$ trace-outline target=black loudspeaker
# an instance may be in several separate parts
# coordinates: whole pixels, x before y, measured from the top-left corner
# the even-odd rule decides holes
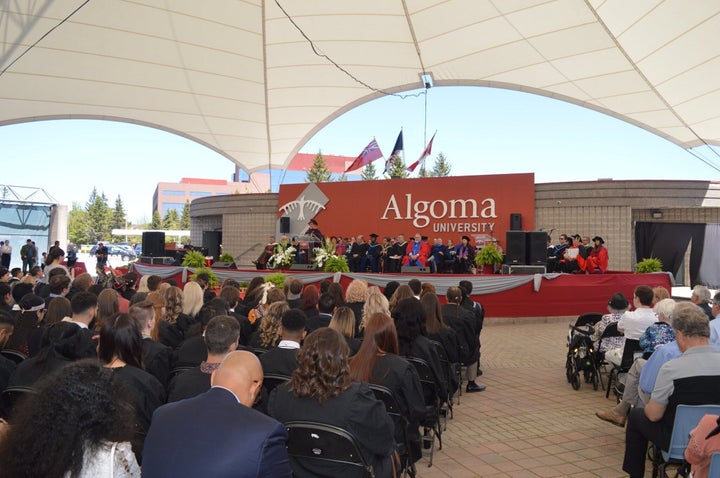
[[[212,269],[237,269],[236,264],[233,262],[214,262],[211,266]]]
[[[524,265],[526,260],[526,233],[522,231],[506,231],[506,249],[505,264],[512,265]]]
[[[279,230],[280,234],[289,234],[290,230],[290,218],[285,216],[280,218],[280,226]]]
[[[422,274],[426,274],[430,273],[430,268],[428,267],[409,266],[405,266],[401,268],[401,273],[406,274],[413,274],[417,273]]]
[[[540,265],[545,266],[547,262],[548,249],[547,248],[547,233],[540,231],[527,232],[526,241],[527,239],[526,247],[527,259],[526,263],[529,265]]]
[[[515,231],[521,231],[522,229],[522,215],[519,213],[512,213],[510,216],[510,228],[508,229]]]
[[[314,264],[293,264],[290,266],[290,270],[309,271],[315,271],[316,269],[316,265]]]
[[[214,258],[219,258],[220,252],[220,246],[222,242],[222,231],[203,231],[203,247],[208,249],[206,255]]]
[[[142,233],[142,255],[149,257],[160,257],[165,255],[164,251],[165,245],[165,232],[148,231]]]

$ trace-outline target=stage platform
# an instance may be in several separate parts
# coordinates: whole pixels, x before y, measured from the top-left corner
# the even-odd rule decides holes
[[[444,295],[448,287],[457,285],[462,280],[469,280],[473,285],[473,299],[483,304],[487,317],[537,317],[578,315],[588,311],[606,312],[608,300],[615,292],[622,292],[631,302],[634,288],[639,285],[662,286],[671,291],[671,275],[666,273],[639,274],[619,272],[592,275],[554,274],[512,275],[404,274],[333,273],[318,272],[287,271],[282,273],[296,277],[306,284],[318,284],[326,278],[339,283],[345,288],[353,279],[360,278],[383,289],[388,282],[395,280],[405,285],[412,278],[435,285],[439,297],[444,303]],[[183,267],[175,267],[133,263],[133,268],[139,275],[154,274],[164,278],[174,278],[182,287],[194,269]],[[214,269],[214,273],[222,280],[232,278],[240,282],[248,282],[254,277],[277,273],[277,271]]]

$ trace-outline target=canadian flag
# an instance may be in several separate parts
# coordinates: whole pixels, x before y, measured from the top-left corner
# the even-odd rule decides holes
[[[427,146],[418,160],[409,166],[407,169],[409,172],[413,172],[419,165],[423,163],[426,158],[431,154],[432,146],[433,141],[436,133],[435,133],[429,142]]]

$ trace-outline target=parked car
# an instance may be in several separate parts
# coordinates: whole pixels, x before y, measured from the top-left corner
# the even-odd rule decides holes
[[[104,244],[108,249],[108,255],[111,256],[120,257],[122,261],[133,261],[137,259],[137,256],[134,251],[128,248],[121,246],[110,244]],[[98,248],[97,244],[91,248],[89,253],[91,257],[95,257]]]

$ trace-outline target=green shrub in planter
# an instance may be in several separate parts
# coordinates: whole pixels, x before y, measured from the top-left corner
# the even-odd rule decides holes
[[[323,266],[323,271],[328,272],[349,272],[349,267],[347,259],[344,255],[342,256],[331,256],[327,258],[325,263]]]
[[[272,273],[274,274],[270,274],[265,277],[265,282],[269,282],[274,284],[277,287],[282,289],[283,288],[285,283],[286,275],[281,273]]]
[[[475,259],[475,264],[480,267],[488,265],[502,264],[503,260],[503,256],[495,246],[495,245],[491,243],[486,245],[478,251],[476,252]]]
[[[190,280],[195,280],[200,273],[207,273],[209,277],[209,283],[208,287],[211,289],[216,288],[220,283],[219,279],[212,269],[205,267],[199,267],[195,268],[195,272],[190,276]]]
[[[645,258],[636,264],[636,273],[643,273],[662,272],[662,262],[657,258]]]
[[[224,254],[221,254],[218,260],[218,262],[225,262],[230,263],[234,262],[234,258],[231,254],[227,253],[222,253]]]
[[[198,268],[199,267],[205,267],[206,265],[205,260],[205,256],[201,252],[197,251],[188,251],[183,258],[182,265],[186,267]]]

